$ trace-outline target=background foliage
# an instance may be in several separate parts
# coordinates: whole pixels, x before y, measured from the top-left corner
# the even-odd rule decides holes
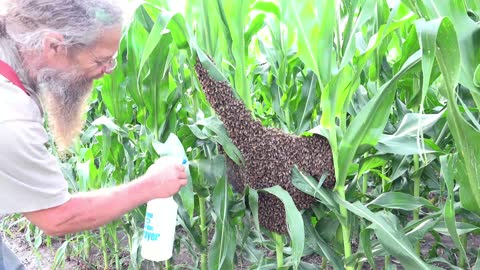
[[[377,268],[394,269],[400,264],[406,269],[477,268],[478,233],[480,218],[480,114],[480,5],[474,0],[401,1],[397,0],[277,1],[187,0],[181,5],[174,1],[150,0],[139,6],[125,30],[118,55],[119,65],[113,74],[97,82],[88,115],[88,125],[63,168],[73,191],[85,191],[127,182],[142,174],[154,160],[165,153],[165,141],[172,134],[176,135],[184,147],[190,162],[191,182],[176,198],[180,205],[179,218],[181,233],[177,234],[175,255],[186,249],[193,260],[185,264],[167,263],[167,268],[187,269],[275,269],[279,268],[318,269],[319,265],[309,262],[312,257],[322,257],[322,268],[347,269]],[[324,190],[314,179],[295,168],[292,172],[292,181],[299,189],[316,197],[319,202],[310,210],[299,212],[291,202],[291,197],[278,187],[265,190],[247,190],[244,194],[233,192],[226,178],[223,155],[219,155],[219,144],[233,160],[240,160],[239,154],[201,92],[193,68],[197,54],[209,54],[220,69],[216,72],[228,80],[254,117],[268,127],[276,127],[291,134],[318,133],[328,138],[333,149],[337,183],[334,190]],[[69,255],[98,266],[89,258],[93,249],[103,253],[102,268],[139,269],[143,263],[139,253],[145,209],[141,207],[97,231],[67,236],[55,259],[59,266]],[[290,235],[274,235],[258,226],[258,192],[271,192],[285,203],[290,230]],[[32,226],[27,235],[32,242],[52,241]]]

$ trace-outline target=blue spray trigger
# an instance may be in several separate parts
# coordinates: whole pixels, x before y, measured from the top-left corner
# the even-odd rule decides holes
[[[182,165],[188,164],[187,163],[187,159],[185,158],[184,157],[182,161]]]

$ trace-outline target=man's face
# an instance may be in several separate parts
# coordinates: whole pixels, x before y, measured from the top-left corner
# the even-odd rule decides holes
[[[67,55],[58,55],[55,57],[48,57],[45,65],[36,72],[36,79],[44,108],[47,113],[49,126],[53,134],[58,147],[61,152],[70,146],[74,139],[82,130],[84,123],[84,113],[87,106],[87,100],[92,90],[93,81],[102,77],[107,73],[110,73],[116,65],[115,58],[121,36],[121,26],[107,28],[104,35],[92,46],[88,47],[82,47],[74,50]]]

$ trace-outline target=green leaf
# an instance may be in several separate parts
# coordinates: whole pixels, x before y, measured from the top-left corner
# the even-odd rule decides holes
[[[203,133],[201,129],[196,125],[188,125],[189,129],[190,129],[197,139],[204,140],[209,138],[209,136]]]
[[[139,78],[142,70],[147,61],[150,57],[155,49],[159,44],[162,37],[166,33],[168,24],[172,18],[176,14],[165,12],[160,15],[157,19],[153,27],[148,36],[148,38],[144,46],[144,50],[142,54],[138,70]]]
[[[423,78],[422,89],[421,102],[420,104],[423,108],[426,95],[428,91],[435,58],[436,43],[439,24],[441,22],[437,20],[426,23],[423,19],[416,22],[416,30],[419,37],[419,41],[422,52],[422,64]],[[420,110],[423,111],[423,109]]]
[[[375,168],[384,166],[388,161],[387,157],[383,156],[371,156],[366,158],[361,161],[360,168],[358,171],[358,175],[359,177],[371,170]]]
[[[281,11],[287,19],[286,21],[292,28],[297,30],[298,41],[298,54],[308,68],[312,69],[319,79],[320,87],[323,89],[326,84],[330,79],[333,67],[333,41],[335,22],[335,1],[326,1],[316,0],[314,1],[281,1]]]
[[[341,222],[343,219],[340,213],[338,202],[336,202],[332,192],[329,190],[323,189],[320,184],[316,181],[316,179],[310,176],[305,174],[299,170],[296,165],[292,170],[292,184],[301,191],[306,193],[318,199],[326,206],[332,211],[334,212],[337,217]]]
[[[465,270],[465,268],[459,267],[458,266],[453,264],[444,258],[442,257],[435,257],[437,258],[429,259],[428,262],[433,264],[434,263],[439,263],[444,264],[441,266],[445,267],[447,267],[442,269],[456,270]],[[475,270],[477,270],[476,268]]]
[[[400,136],[386,135],[382,135],[378,143],[375,147],[378,150],[384,153],[387,153],[401,155],[407,155],[435,153],[435,150],[428,146],[424,146],[420,145],[419,138],[408,136]]]
[[[374,213],[359,202],[356,202],[352,204],[339,198],[338,201],[350,211],[358,216],[366,219],[372,223],[370,226],[372,228],[385,249],[392,255],[396,257],[406,269],[439,269],[425,263],[414,251],[412,244],[408,240],[401,228],[397,218],[390,213]]]
[[[348,169],[360,146],[372,146],[376,144],[379,138],[382,133],[387,121],[395,95],[395,82],[406,72],[419,63],[421,58],[419,52],[410,57],[399,72],[388,82],[383,85],[376,96],[370,100],[367,104],[351,123],[347,129],[339,147],[338,164],[336,167],[337,178],[336,187],[340,186],[344,186],[347,175]]]
[[[376,269],[376,264],[373,256],[372,247],[372,242],[371,237],[372,229],[368,228],[364,228],[360,233],[360,245],[364,252],[368,262],[372,268],[372,269]]]
[[[441,34],[448,34],[449,44],[454,54],[459,57],[455,60],[461,63],[458,70],[454,64],[452,72],[458,72],[458,82],[469,89],[473,93],[476,104],[480,107],[480,87],[475,86],[473,78],[480,59],[480,50],[478,50],[478,42],[480,42],[479,25],[472,20],[468,15],[465,1],[439,0],[434,1],[425,1],[426,8],[424,12],[428,16],[433,19],[442,20],[442,27],[448,27],[451,32],[442,31],[436,44],[440,42],[447,46],[446,38]],[[444,24],[443,19],[448,18],[448,23]],[[453,55],[443,55],[449,57],[453,57]]]
[[[340,69],[343,69],[351,61],[355,54],[358,49],[356,46],[356,35],[361,27],[369,20],[375,15],[376,5],[377,1],[371,0],[365,1],[356,1],[357,6],[352,6],[349,14],[348,19],[352,21],[351,23],[355,21],[350,31],[345,31],[344,35],[345,39],[343,46],[345,47],[343,54],[342,61],[340,65]],[[354,12],[357,12],[356,7],[360,8],[360,12],[357,18],[353,17]]]
[[[217,186],[217,180],[225,176],[225,155],[217,155],[209,154],[208,158],[204,159],[198,159],[189,161],[191,167],[197,168],[199,172],[207,181],[205,184],[202,180],[199,184],[201,186],[199,188],[205,189],[209,186]],[[208,191],[205,197],[207,197],[210,195]]]
[[[171,18],[167,25],[167,28],[171,31],[173,39],[174,40],[177,47],[177,48],[182,49],[187,49],[189,46],[189,35],[184,18],[182,14],[176,13]]]
[[[217,136],[209,138],[213,141],[219,143],[223,148],[228,157],[232,159],[236,164],[243,166],[245,162],[241,153],[238,149],[233,143],[228,135],[228,134],[221,121],[217,117],[213,116],[208,118],[200,120],[195,124],[202,125],[206,128],[212,131]]]
[[[393,135],[398,137],[411,136],[417,136],[420,131],[426,132],[430,130],[438,121],[443,115],[445,111],[443,111],[437,114],[425,114],[409,113],[404,116],[399,126],[396,131]]]
[[[300,263],[303,252],[305,241],[304,223],[303,222],[302,216],[288,192],[285,191],[282,187],[278,186],[274,186],[269,188],[263,189],[261,191],[267,192],[275,196],[281,200],[284,205],[286,214],[286,221],[289,235],[291,240],[292,250],[292,259],[295,270]]]
[[[277,19],[280,19],[281,17],[280,9],[275,3],[271,2],[262,1],[258,1],[252,6],[252,10],[256,10],[261,11],[266,13],[270,13],[275,15]]]
[[[312,114],[315,105],[316,98],[317,80],[313,73],[309,73],[305,79],[303,83],[301,94],[302,94],[302,98],[300,103],[297,109],[293,114],[295,119],[296,129],[296,134],[300,134],[308,130]]]
[[[303,222],[305,225],[306,239],[306,243],[314,250],[323,257],[326,258],[333,268],[333,269],[338,270],[343,269],[343,263],[341,258],[328,244],[319,234],[315,229],[312,224],[312,223],[306,215],[303,215]]]
[[[332,129],[335,125],[335,118],[341,118],[346,112],[352,96],[359,84],[359,80],[355,78],[353,69],[348,65],[330,80],[323,91],[321,99],[321,106],[323,113],[321,120],[322,127]]]
[[[219,181],[214,190],[212,199],[216,216],[215,225],[215,231],[211,242],[209,246],[208,259],[208,265],[209,269],[234,269],[234,260],[236,245],[236,234],[235,227],[231,224],[229,214],[229,207],[231,194],[226,178],[222,177]]]
[[[413,157],[409,156],[397,156],[393,158],[392,167],[392,172],[390,178],[392,182],[400,177],[409,170],[409,165]]]
[[[474,80],[473,82],[476,87],[480,87],[480,63],[476,68],[474,74]]]
[[[418,220],[413,220],[409,222],[405,225],[404,230],[409,232],[406,235],[411,243],[416,243],[424,239],[426,234],[432,231],[439,221],[440,216],[439,212],[435,212],[435,213],[424,217]]]
[[[396,192],[386,192],[388,193],[383,193],[374,200],[370,202],[367,206],[370,205],[374,205],[386,208],[393,209],[398,209],[410,211],[417,209],[421,207],[424,207],[435,210],[440,210],[433,205],[427,200],[423,198],[419,197],[415,197],[411,195],[406,193]]]
[[[128,103],[124,101],[127,100],[127,90],[124,83],[125,79],[125,74],[123,74],[123,71],[117,68],[112,74],[104,77],[101,83],[101,93],[102,103],[104,103],[111,115],[115,118],[115,122],[122,125],[132,120],[132,111]],[[123,50],[119,49],[119,54]]]
[[[245,105],[248,110],[252,110],[252,104],[250,96],[250,88],[247,79],[247,75],[246,47],[245,32],[246,25],[246,21],[248,17],[249,9],[252,0],[234,1],[217,0],[223,8],[220,11],[224,10],[225,16],[224,20],[227,22],[228,32],[231,36],[232,42],[230,49],[233,57],[235,69],[234,72],[234,88]]]
[[[62,244],[57,250],[54,257],[52,267],[52,269],[57,269],[64,268],[67,255],[67,250],[68,246],[74,238],[70,238],[70,239],[65,240]]]
[[[455,198],[454,187],[454,165],[454,159],[450,156],[440,156],[441,171],[447,188],[447,199],[445,203],[444,212],[444,216],[445,224],[452,239],[456,246],[460,250],[460,255],[469,265],[468,261],[465,248],[462,243],[461,239],[459,238],[458,227],[456,220],[456,216],[454,204],[455,203],[454,196]]]
[[[93,121],[91,125],[96,126],[103,126],[109,130],[111,132],[118,132],[120,129],[120,127],[113,122],[112,118],[109,118],[105,116],[102,116]]]
[[[480,159],[478,155],[480,152],[480,132],[474,128],[464,119],[456,102],[456,87],[459,82],[460,64],[460,51],[454,26],[449,18],[442,18],[438,29],[439,34],[442,38],[437,39],[437,59],[445,81],[445,89],[441,89],[444,95],[448,100],[447,108],[449,111],[447,118],[449,127],[454,139],[459,155],[459,161],[457,165],[460,183],[460,200],[463,207],[478,214],[480,213],[480,177]]]
[[[195,42],[191,42],[193,43],[193,47],[195,50],[200,61],[200,62],[205,69],[214,80],[221,82],[228,82],[227,78],[225,77],[221,71],[203,51],[199,48],[197,43]]]
[[[453,238],[455,233],[450,233],[451,228],[455,228],[455,229],[451,231],[456,231],[458,237],[459,236],[467,234],[474,232],[478,232],[480,229],[480,227],[477,226],[472,224],[461,222],[455,222],[451,224],[447,225],[447,222],[440,222],[438,225],[433,228],[436,232],[449,236]]]
[[[477,253],[477,259],[475,265],[473,266],[473,270],[480,270],[480,248]]]
[[[248,188],[248,200],[250,209],[252,212],[255,227],[258,232],[260,232],[260,228],[258,214],[258,194],[256,190]]]
[[[255,35],[264,27],[265,23],[266,15],[264,14],[258,14],[253,20],[248,27],[249,27],[245,34],[244,40],[245,40],[245,49],[246,51],[251,42],[254,35]],[[248,50],[246,54],[247,56],[248,52]]]

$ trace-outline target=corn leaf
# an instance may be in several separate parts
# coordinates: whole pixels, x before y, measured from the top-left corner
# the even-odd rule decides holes
[[[360,147],[368,146],[372,146],[376,144],[385,127],[394,98],[395,94],[395,82],[405,73],[416,65],[420,60],[420,53],[416,53],[410,57],[399,72],[388,82],[381,87],[379,94],[372,98],[362,110],[355,118],[347,129],[345,135],[340,144],[338,157],[337,178],[336,187],[344,185],[349,166]]]
[[[234,269],[234,258],[236,246],[236,234],[235,227],[230,223],[229,210],[231,191],[228,185],[226,178],[222,177],[219,181],[214,190],[212,200],[213,200],[214,210],[216,214],[215,227],[215,232],[209,248],[208,257],[208,265],[209,269]]]
[[[459,152],[458,173],[458,178],[461,184],[460,193],[460,199],[463,207],[473,212],[480,213],[480,159],[477,154],[480,153],[480,132],[471,126],[462,115],[459,107],[457,103],[456,87],[459,81],[460,63],[460,51],[454,26],[449,18],[442,19],[438,29],[439,34],[442,38],[437,39],[437,46],[436,56],[445,81],[445,87],[442,92],[448,98],[448,124]]]
[[[303,221],[302,217],[294,202],[289,193],[279,186],[274,186],[269,188],[263,189],[261,191],[267,192],[275,196],[281,200],[284,205],[286,214],[286,220],[289,236],[290,234],[292,249],[292,260],[294,269],[297,269],[301,261],[301,256],[302,258],[305,242],[305,233]]]
[[[438,208],[431,204],[428,200],[423,198],[415,197],[409,194],[398,192],[386,192],[388,193],[383,193],[373,200],[367,205],[374,205],[386,208],[394,209],[398,209],[410,211],[417,209],[421,207],[424,207],[435,210],[439,210]]]
[[[303,222],[305,226],[306,238],[306,243],[311,247],[319,254],[326,258],[331,265],[332,265],[333,269],[338,270],[343,269],[343,263],[341,258],[328,244],[319,234],[313,226],[310,220],[304,215],[303,218]]]
[[[307,66],[312,69],[319,79],[319,83],[322,90],[330,78],[332,73],[332,69],[334,65],[333,58],[334,54],[333,49],[333,37],[335,22],[335,1],[327,1],[316,0],[312,1],[283,1],[281,5],[281,12],[286,16],[288,24],[297,29],[298,43],[298,52],[300,57]]]
[[[338,198],[339,202],[354,214],[366,219],[371,222],[370,226],[375,232],[379,240],[387,251],[398,259],[406,269],[439,269],[424,262],[414,251],[413,246],[408,240],[404,233],[403,233],[397,218],[390,213],[373,213],[366,207],[359,202],[356,202],[352,204]]]
[[[456,247],[460,250],[460,255],[469,265],[468,261],[465,248],[460,239],[457,229],[456,217],[454,203],[455,203],[454,196],[455,196],[454,191],[454,159],[450,156],[441,156],[440,159],[441,166],[441,170],[445,183],[447,187],[447,199],[445,203],[444,212],[444,216],[445,224],[452,239]]]

